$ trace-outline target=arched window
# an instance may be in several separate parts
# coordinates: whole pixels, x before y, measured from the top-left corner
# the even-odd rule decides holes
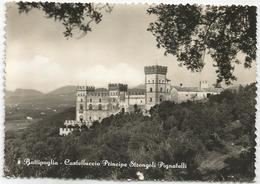
[[[99,102],[101,102],[101,98],[100,97]]]
[[[100,103],[98,106],[98,110],[102,110],[102,105]]]
[[[150,98],[150,102],[152,102],[152,98]]]
[[[83,116],[81,114],[80,118],[80,122],[83,122]]]
[[[163,90],[162,86],[160,89],[160,92],[164,91]]]
[[[93,109],[92,104],[89,104],[89,110],[92,110]]]
[[[152,92],[152,88],[150,88],[150,92]]]
[[[83,110],[83,104],[80,104],[80,110]]]
[[[89,99],[89,102],[92,102],[92,99]]]
[[[83,102],[83,99],[81,97],[80,101]]]

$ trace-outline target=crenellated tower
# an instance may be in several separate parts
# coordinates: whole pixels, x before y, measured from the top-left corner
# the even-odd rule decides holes
[[[146,97],[145,96],[146,104],[146,110],[148,110],[153,106],[165,100],[165,97],[167,90],[166,86],[167,82],[166,76],[167,72],[167,67],[165,66],[154,65],[152,66],[145,66],[144,70],[145,74],[145,79]]]
[[[81,122],[86,122],[86,118],[87,104],[87,93],[95,90],[95,87],[91,86],[77,86],[76,91],[76,121]]]
[[[115,98],[113,99],[118,99],[120,101],[125,101],[125,96],[128,89],[128,85],[127,84],[115,83],[110,83],[112,84],[108,84],[108,88],[110,97]]]

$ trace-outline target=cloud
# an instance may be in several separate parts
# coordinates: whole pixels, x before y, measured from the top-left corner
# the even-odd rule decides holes
[[[132,87],[144,82],[144,73],[140,70],[138,70],[125,63],[119,63],[113,66],[107,66],[99,64],[89,67],[86,66],[86,69],[79,68],[78,71],[74,70],[71,70],[71,67],[66,67],[55,62],[44,56],[36,55],[31,59],[27,61],[18,61],[8,62],[6,66],[6,85],[7,89],[11,90],[15,90],[17,88],[24,88],[37,89],[46,92],[65,85],[93,85],[97,87],[107,87],[108,83],[125,83]]]
[[[47,90],[51,85],[53,89],[53,83],[61,82],[62,83],[63,78],[64,80],[65,72],[61,65],[49,60],[48,58],[40,55],[36,55],[31,59],[27,61],[19,60],[21,61],[8,61],[6,64],[6,85],[8,89],[25,88],[30,88],[37,89],[45,91]]]
[[[100,87],[106,87],[108,83],[126,83],[131,86],[135,86],[143,82],[144,80],[144,75],[141,71],[136,69],[132,67],[126,63],[119,63],[112,67],[111,67],[98,64],[88,68],[84,71],[80,72],[77,77],[81,84],[94,85]]]

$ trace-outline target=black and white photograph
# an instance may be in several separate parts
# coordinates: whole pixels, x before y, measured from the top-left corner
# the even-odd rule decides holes
[[[20,178],[42,178],[121,181],[172,181],[241,182],[254,182],[256,175],[256,127],[257,67],[256,63],[257,41],[257,6],[247,5],[182,4],[150,3],[129,4],[88,2],[76,2],[18,1],[5,3],[5,62],[4,111],[4,176],[10,180]]]

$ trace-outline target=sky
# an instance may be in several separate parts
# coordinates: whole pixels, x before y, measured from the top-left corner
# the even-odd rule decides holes
[[[176,58],[170,55],[164,57],[164,49],[158,49],[156,46],[156,41],[152,33],[147,31],[148,24],[156,20],[155,16],[148,15],[146,11],[149,5],[114,5],[112,13],[104,13],[102,20],[99,24],[93,26],[93,31],[81,38],[76,35],[74,38],[66,39],[63,34],[64,28],[61,23],[47,18],[40,10],[33,10],[27,14],[19,14],[17,7],[14,3],[7,4],[6,25],[6,90],[14,90],[18,88],[33,89],[39,90],[43,92],[48,92],[66,85],[93,85],[97,87],[106,87],[108,83],[118,82],[128,84],[130,88],[144,83],[144,66],[159,64],[168,67],[168,71],[167,78],[172,81],[172,85],[178,85],[181,83],[185,86],[198,86],[200,80],[207,80],[210,84],[214,84],[216,80],[216,76],[215,69],[212,65],[212,59],[208,56],[205,57],[206,65],[202,72],[194,73],[188,70],[184,67],[179,67]],[[251,83],[256,81],[256,67],[254,63],[251,69],[246,69],[241,65],[237,65],[235,71],[235,76],[239,79],[233,84],[244,84]]]

